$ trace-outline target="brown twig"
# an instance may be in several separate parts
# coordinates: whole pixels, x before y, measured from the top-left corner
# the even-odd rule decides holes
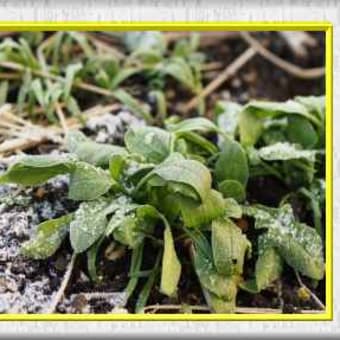
[[[76,82],[71,85],[73,86],[87,91],[88,91],[105,96],[114,98],[115,96],[114,92],[94,85],[83,82]],[[32,69],[30,69],[33,74],[42,77],[54,80],[60,82],[65,83],[65,78],[46,72],[38,70]],[[0,67],[6,68],[21,72],[25,71],[26,67],[17,63],[5,61],[1,61],[3,62],[0,62]]]
[[[253,49],[255,51],[264,58],[293,76],[304,79],[311,79],[318,78],[324,76],[325,72],[325,67],[319,67],[307,69],[302,68],[285,60],[282,59],[267,49],[259,42],[251,36],[249,32],[242,31],[240,33],[242,37]]]
[[[77,256],[74,252],[69,263],[63,279],[59,289],[54,297],[53,301],[52,302],[46,312],[48,314],[54,313],[57,306],[63,297],[66,288],[70,279],[74,265],[76,257]]]
[[[206,47],[211,46],[221,41],[228,39],[235,39],[239,37],[239,32],[235,31],[203,31],[201,32],[196,32],[201,35],[200,36],[200,46],[202,47]],[[168,43],[176,41],[183,38],[187,38],[191,36],[193,32],[187,31],[188,32],[178,31],[171,31],[167,32],[164,32],[164,35]]]
[[[65,135],[66,135],[67,131],[68,131],[68,127],[67,122],[65,118],[65,116],[61,106],[60,103],[56,103],[56,113],[57,115]]]
[[[220,86],[227,80],[232,76],[243,66],[256,54],[256,51],[250,47],[244,52],[239,56],[220,73],[219,76],[209,83],[200,93],[200,94],[195,97],[183,106],[182,111],[187,112],[196,107],[201,99],[206,97]]]

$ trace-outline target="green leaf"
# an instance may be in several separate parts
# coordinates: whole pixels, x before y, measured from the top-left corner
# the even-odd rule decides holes
[[[240,141],[243,146],[251,146],[255,145],[261,134],[263,130],[263,125],[261,119],[260,119],[254,114],[246,110],[242,110],[239,116],[239,127]]]
[[[199,131],[204,132],[217,131],[218,129],[216,125],[211,121],[205,118],[199,117],[195,118],[193,118],[182,120],[181,122],[174,124],[170,124],[166,127],[169,131],[177,133],[193,131]]]
[[[314,163],[315,159],[316,151],[314,150],[302,150],[298,149],[295,145],[286,142],[284,143],[278,143],[271,145],[263,147],[257,150],[257,152],[260,158],[267,161],[283,161],[295,159],[305,159]]]
[[[78,64],[71,64],[66,67],[66,69],[65,74],[66,72],[65,81],[65,85],[63,90],[63,94],[64,100],[65,100],[70,97],[71,91],[73,85],[74,79],[78,71],[80,71],[82,67],[82,64],[80,63],[76,63]]]
[[[176,292],[181,273],[181,265],[178,259],[176,252],[172,235],[170,227],[166,225],[164,232],[164,249],[162,261],[162,271],[161,276],[160,291],[164,294],[171,296]]]
[[[266,240],[269,240],[271,245],[276,248],[283,259],[292,267],[303,274],[316,280],[322,280],[324,273],[323,246],[321,238],[315,229],[303,224],[296,222],[291,206],[287,204],[277,209],[261,206],[245,207],[244,214],[255,217],[255,228],[260,229],[267,229]]]
[[[162,32],[156,31],[143,31],[139,32],[128,32],[124,34],[124,42],[127,48],[130,52],[143,51],[153,50],[158,52],[163,55],[166,49],[166,41],[164,36]]]
[[[279,278],[280,278],[282,270],[282,260],[276,249],[273,247],[265,245],[261,241],[263,238],[259,238],[259,256],[256,263],[255,268],[255,279],[244,282],[241,286],[244,289],[252,293],[257,293],[266,288],[274,281]]]
[[[246,155],[243,149],[240,144],[235,141],[231,140],[226,140],[223,145],[221,153],[220,153],[215,165],[215,172],[214,174],[217,181],[221,182],[227,179],[230,180],[235,180],[239,182],[243,185],[246,185],[249,176],[248,163]]]
[[[299,144],[304,148],[312,148],[317,144],[318,140],[318,135],[313,126],[307,119],[302,117],[297,116],[293,116],[288,119],[287,135],[289,142]]]
[[[78,209],[75,213],[75,217],[70,226],[70,239],[72,247],[76,253],[80,253],[86,250],[91,246],[104,234],[107,223],[107,220],[105,210],[107,206],[107,201],[102,199],[99,200],[91,201],[81,203]]]
[[[71,173],[75,167],[75,163],[72,157],[67,156],[37,155],[32,156],[25,156],[9,168],[6,173],[0,176],[0,183],[14,183],[27,186],[40,184],[45,182],[51,178],[61,174]]]
[[[235,294],[231,299],[227,300],[221,298],[214,294],[210,292],[209,295],[210,299],[209,304],[212,308],[215,313],[222,314],[226,314],[235,313],[236,305],[236,296],[237,290],[236,288],[235,293]],[[233,282],[233,280],[229,278],[229,280]]]
[[[293,230],[287,235],[285,241],[281,242],[282,235],[275,235],[274,242],[278,244],[277,248],[280,254],[289,265],[304,275],[316,280],[321,280],[324,276],[324,272],[325,268],[323,258],[323,252],[322,239],[316,231],[315,229],[301,223],[296,223]]]
[[[247,111],[252,113],[262,118],[273,117],[284,114],[293,114],[302,116],[314,121],[313,117],[308,111],[306,107],[298,102],[293,100],[289,100],[285,102],[254,101],[252,101],[247,104],[244,109]]]
[[[37,227],[37,232],[36,236],[32,239],[24,243],[22,247],[22,251],[25,256],[38,260],[39,259],[45,259],[53,255],[57,251],[68,232],[70,224],[73,218],[73,214],[69,214],[64,216],[54,219],[49,220],[42,223]]]
[[[134,153],[143,156],[147,162],[157,163],[161,162],[169,156],[170,150],[171,141],[172,137],[170,133],[166,132],[166,131],[156,127],[142,127],[134,129],[130,128],[125,135],[124,139],[126,146],[130,153]]]
[[[110,158],[109,169],[111,177],[116,181],[120,180],[120,179],[127,164],[126,159],[125,157],[119,154],[115,155],[114,155]]]
[[[127,151],[122,147],[113,145],[96,143],[88,138],[80,131],[75,130],[73,131],[69,131],[66,137],[66,146],[69,152],[76,154],[79,160],[98,166],[103,167],[108,167],[111,157],[115,155],[127,155]]]
[[[124,81],[134,75],[140,72],[141,72],[141,68],[131,67],[128,67],[121,69],[114,77],[111,82],[111,89],[115,89]]]
[[[180,151],[179,142],[184,140],[185,144],[188,149],[188,146],[198,147],[212,155],[216,153],[218,149],[215,144],[214,144],[207,139],[194,132],[186,131],[188,132],[185,132],[177,133],[176,145],[176,149],[179,153]]]
[[[104,237],[102,237],[96,241],[87,251],[87,263],[88,271],[92,281],[95,282],[97,281],[97,275],[96,266],[97,254],[102,243],[104,239]]]
[[[137,186],[141,187],[143,183],[149,180],[149,184],[153,186],[163,186],[168,185],[173,192],[178,192],[185,196],[191,197],[196,200],[203,201],[210,191],[212,180],[209,170],[204,165],[197,161],[184,159],[179,153],[172,153],[167,159],[152,170]]]
[[[217,125],[220,129],[226,133],[232,138],[235,136],[238,124],[239,116],[242,109],[242,106],[237,103],[232,102],[218,101],[215,106],[214,111],[216,118]]]
[[[224,197],[228,198],[232,198],[234,199],[238,202],[242,202],[245,200],[246,196],[245,187],[239,182],[235,180],[224,180],[218,184],[218,190],[222,193]]]
[[[143,119],[147,122],[152,122],[151,111],[150,106],[146,104],[139,101],[122,88],[118,88],[120,89],[116,89],[113,93],[114,97],[127,107],[129,110],[137,116]]]
[[[252,101],[246,105],[240,115],[239,126],[240,138],[242,145],[249,146],[255,145],[262,133],[264,126],[266,120],[275,119],[285,116],[292,117],[297,117],[299,116],[305,118],[314,124],[319,127],[322,125],[319,118],[315,117],[305,106],[297,101],[289,100],[285,102],[282,102]]]
[[[309,112],[314,114],[322,121],[324,120],[325,114],[325,96],[298,96],[294,98],[295,101],[305,106]]]
[[[159,252],[156,259],[155,264],[151,272],[138,297],[135,307],[135,312],[138,313],[142,313],[145,306],[149,297],[153,287],[156,281],[156,279],[159,273],[159,269],[161,257],[161,251],[159,251]]]
[[[185,198],[180,199],[180,206],[183,222],[186,227],[195,227],[209,223],[214,219],[222,216],[225,212],[225,203],[223,198],[221,194],[214,190],[210,190],[210,191],[203,201],[204,202],[199,203],[191,199]]]
[[[251,246],[245,235],[243,235],[240,229],[229,219],[218,219],[213,221],[212,226],[212,247],[214,262],[218,273],[224,275],[242,274],[243,270],[244,257],[247,251]]]
[[[214,294],[218,297],[224,300],[231,301],[234,299],[237,293],[237,286],[234,278],[222,275],[217,272],[212,259],[206,256],[206,254],[201,251],[199,247],[197,247],[194,253],[194,263],[196,272],[199,279],[203,287]]]
[[[242,217],[242,208],[237,202],[237,201],[232,198],[228,198],[226,199],[225,200],[225,216],[238,219]]]
[[[40,106],[45,107],[46,104],[45,99],[44,92],[41,80],[39,79],[35,79],[31,84],[31,88]]]
[[[97,168],[87,163],[83,162],[76,162],[76,168],[72,173],[70,178],[69,191],[68,197],[73,200],[93,200],[99,197],[108,192],[111,187],[113,183],[108,173],[100,168]]]
[[[195,74],[193,70],[187,62],[182,58],[177,57],[173,57],[161,66],[160,70],[164,74],[171,76],[183,85],[194,93],[197,93],[200,88],[200,83]]]
[[[155,223],[159,216],[157,210],[153,206],[149,205],[141,205],[143,206],[138,206],[133,210],[132,210],[119,221],[120,216],[114,215],[111,220],[117,225],[113,228],[113,235],[114,239],[127,246],[132,249],[134,249],[140,245],[144,240],[146,234],[152,234],[154,229]],[[111,221],[107,228],[112,228]]]

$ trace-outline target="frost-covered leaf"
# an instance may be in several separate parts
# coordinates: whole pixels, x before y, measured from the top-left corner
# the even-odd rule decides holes
[[[289,100],[285,102],[253,101],[247,104],[243,109],[240,115],[239,125],[240,137],[241,143],[246,146],[253,146],[259,139],[265,127],[265,123],[272,123],[284,116],[289,118],[296,117],[305,118],[310,122],[320,127],[322,124],[319,118],[315,117],[315,115],[309,111],[307,107],[296,100]],[[303,133],[301,130],[301,140]],[[312,137],[308,137],[309,140]]]
[[[218,184],[218,190],[222,193],[224,197],[228,198],[232,198],[239,202],[241,202],[245,200],[246,196],[245,188],[239,181],[233,180],[228,180],[228,179],[223,181]]]
[[[257,152],[260,158],[267,161],[283,161],[295,159],[305,159],[314,163],[315,159],[316,151],[312,150],[300,150],[293,144],[288,143],[284,143],[278,143],[260,148]]]
[[[194,263],[196,272],[199,279],[203,287],[217,296],[217,297],[227,301],[233,301],[237,293],[237,285],[234,277],[230,276],[225,276],[218,273],[215,267],[212,259],[197,246],[194,255]]]
[[[221,182],[225,180],[235,180],[239,182],[244,186],[247,182],[249,174],[247,157],[243,149],[239,143],[235,141],[231,140],[226,140],[222,146],[222,149],[216,162],[215,167],[215,172],[214,174],[217,181]]]
[[[259,101],[252,101],[248,103],[245,107],[245,111],[251,112],[259,117],[274,117],[280,114],[295,114],[303,116],[310,119],[310,114],[305,106],[296,101],[292,100],[289,100],[285,102]]]
[[[128,32],[124,34],[124,42],[127,48],[130,52],[145,51],[153,50],[158,52],[163,55],[166,49],[166,41],[164,36],[162,32],[156,31],[143,31],[139,32],[137,31],[135,32]]]
[[[276,248],[283,259],[292,267],[304,275],[317,280],[322,280],[324,273],[324,265],[322,240],[316,230],[302,223],[296,222],[291,206],[287,204],[279,208],[269,208],[262,206],[250,207],[244,208],[244,214],[255,217],[255,228],[260,229],[267,229],[266,238],[267,243]]]
[[[44,259],[49,257],[55,253],[68,233],[69,226],[73,218],[73,214],[69,214],[64,216],[46,221],[40,224],[37,229],[37,233],[34,238],[24,243],[22,247],[22,251],[25,256],[35,259]]]
[[[76,168],[72,173],[70,178],[69,191],[68,195],[70,199],[75,200],[93,200],[108,192],[111,187],[113,183],[112,180],[107,172],[90,164],[83,162],[76,162]]]
[[[107,230],[113,228],[113,235],[114,239],[127,246],[132,249],[134,249],[140,245],[143,241],[146,234],[152,234],[156,221],[159,217],[157,210],[153,206],[149,205],[142,205],[138,206],[131,210],[119,220],[120,216],[117,216],[117,213],[120,212],[119,208],[114,216],[111,219],[110,223],[107,228]],[[113,227],[112,223],[115,223],[115,226]]]
[[[82,132],[76,130],[68,132],[66,140],[66,146],[69,152],[77,155],[78,159],[85,162],[98,166],[104,167],[108,167],[111,157],[115,155],[127,155],[127,151],[122,147],[113,145],[96,143],[85,136]]]
[[[71,173],[75,167],[75,163],[73,158],[68,156],[40,155],[35,155],[33,156],[25,156],[9,168],[0,178],[0,183],[14,183],[24,185],[35,185],[40,184],[55,176],[62,174]]]
[[[238,204],[236,200],[232,198],[228,198],[226,199],[225,200],[225,216],[238,219],[242,217],[242,207]]]
[[[294,98],[295,101],[305,106],[310,113],[314,113],[315,114],[322,120],[324,119],[325,113],[325,96],[298,96]]]
[[[246,236],[242,234],[241,230],[229,219],[217,219],[212,222],[212,247],[214,263],[219,274],[225,275],[242,274],[243,268],[244,258],[248,249],[249,249],[251,245]]]
[[[281,276],[282,268],[283,263],[281,257],[275,248],[263,242],[265,236],[260,236],[258,241],[259,245],[259,256],[256,263],[255,268],[255,278],[251,280],[245,282],[240,286],[244,289],[252,293],[256,293],[268,287],[270,284]]]
[[[296,223],[293,230],[286,236],[286,240],[282,240],[282,235],[277,235],[274,237],[275,243],[279,243],[277,247],[280,254],[289,265],[304,275],[316,280],[321,280],[324,276],[324,271],[325,269],[323,257],[323,247],[321,238],[315,229],[301,223]]]
[[[107,220],[105,210],[108,204],[106,200],[102,199],[97,200],[85,202],[81,203],[78,209],[75,213],[74,218],[70,225],[70,239],[72,247],[75,253],[80,253],[86,250],[96,242],[103,234],[105,230],[107,224]]]
[[[215,218],[220,217],[225,214],[225,202],[222,195],[218,192],[214,190],[211,190],[201,203],[195,201],[187,198],[182,198],[180,201],[180,208],[184,225],[188,227],[195,227],[203,225],[208,223],[215,219]]]
[[[237,103],[232,102],[218,101],[215,106],[214,111],[216,118],[217,125],[220,129],[226,133],[232,138],[234,137],[238,126],[239,115],[243,107]]]
[[[164,230],[164,249],[162,261],[162,271],[161,276],[160,291],[164,294],[171,296],[176,292],[181,273],[181,265],[176,253],[174,242],[170,227],[166,226]]]
[[[197,161],[184,159],[179,153],[173,153],[167,159],[152,170],[142,182],[149,180],[149,184],[153,186],[167,186],[170,191],[179,193],[185,196],[190,197],[199,201],[203,201],[210,191],[212,180],[210,172],[204,165]]]
[[[142,127],[134,129],[130,128],[125,135],[125,138],[124,138],[126,146],[130,153],[137,154],[143,156],[147,162],[158,163],[162,162],[166,158],[167,158],[170,152],[171,139],[172,137],[170,133],[166,131],[156,127]]]

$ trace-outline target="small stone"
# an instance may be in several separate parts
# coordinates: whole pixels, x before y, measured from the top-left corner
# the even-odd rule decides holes
[[[86,298],[83,294],[79,294],[73,299],[72,304],[72,306],[77,313],[82,313],[84,309],[88,304],[88,302]]]
[[[0,294],[3,293],[8,292],[6,291],[14,292],[18,291],[18,287],[15,281],[12,279],[8,277],[0,277]]]

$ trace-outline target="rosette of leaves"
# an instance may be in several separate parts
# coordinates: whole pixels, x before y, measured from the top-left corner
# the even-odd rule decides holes
[[[133,292],[143,265],[143,246],[147,239],[152,241],[159,254],[136,308],[140,311],[158,277],[160,281],[160,291],[170,296],[175,295],[181,272],[181,262],[177,254],[174,236],[182,228],[205,228],[210,226],[213,220],[224,216],[240,217],[241,209],[234,200],[225,200],[221,193],[213,189],[213,179],[204,156],[212,154],[212,143],[199,133],[217,132],[217,127],[211,122],[203,118],[197,118],[168,125],[168,130],[152,127],[145,127],[129,130],[125,136],[125,147],[101,144],[94,142],[78,131],[72,131],[67,135],[66,144],[69,154],[54,156],[50,155],[24,156],[9,168],[0,178],[0,183],[15,183],[27,186],[38,185],[57,175],[69,174],[69,198],[81,202],[78,209],[72,213],[50,221],[46,221],[38,226],[36,236],[23,245],[23,254],[36,259],[44,259],[56,252],[65,238],[69,237],[73,251],[77,254],[87,253],[88,269],[92,279],[96,279],[96,258],[101,245],[105,239],[110,239],[119,244],[123,245],[132,252],[131,263],[131,276],[127,289],[129,296]],[[188,145],[183,149],[179,146],[184,143]],[[158,240],[160,228],[162,237]],[[172,203],[175,197],[177,204]]]
[[[239,285],[257,291],[264,288],[280,275],[282,260],[300,272],[315,279],[321,279],[323,272],[323,257],[314,258],[314,254],[320,255],[322,248],[314,230],[296,221],[285,207],[271,210],[264,207],[252,206],[245,208],[244,213],[256,219],[256,227],[267,231],[258,241],[261,252],[255,268],[256,283],[243,283],[243,269],[247,258],[250,254],[251,244],[236,222],[242,217],[242,209],[238,202],[244,202],[247,182],[252,170],[248,152],[234,137],[209,120],[201,117],[185,120],[173,119],[166,120],[166,129],[149,126],[130,129],[126,132],[123,146],[96,143],[78,131],[69,131],[66,140],[66,148],[70,153],[56,156],[49,155],[25,156],[21,158],[0,176],[0,183],[15,183],[27,186],[39,185],[60,174],[69,174],[69,198],[80,202],[78,209],[70,214],[39,224],[35,237],[23,244],[23,254],[35,259],[44,259],[54,254],[67,236],[75,254],[86,254],[89,274],[93,280],[97,279],[97,257],[102,246],[108,241],[126,248],[131,255],[129,279],[126,289],[128,297],[134,292],[138,283],[144,281],[136,302],[136,312],[142,312],[152,289],[158,287],[162,293],[175,298],[182,271],[183,259],[178,255],[182,240],[191,240],[193,246],[191,253],[195,271],[211,309],[216,312],[225,313],[235,312],[236,297]],[[257,156],[269,161],[274,154],[284,160],[287,154],[262,148],[257,150]],[[143,258],[146,244],[155,250],[154,265],[150,268]],[[314,150],[289,150],[289,155],[294,151],[297,158],[314,156]],[[208,137],[220,137],[220,146],[216,146]],[[315,242],[312,253],[307,247],[308,242]]]

